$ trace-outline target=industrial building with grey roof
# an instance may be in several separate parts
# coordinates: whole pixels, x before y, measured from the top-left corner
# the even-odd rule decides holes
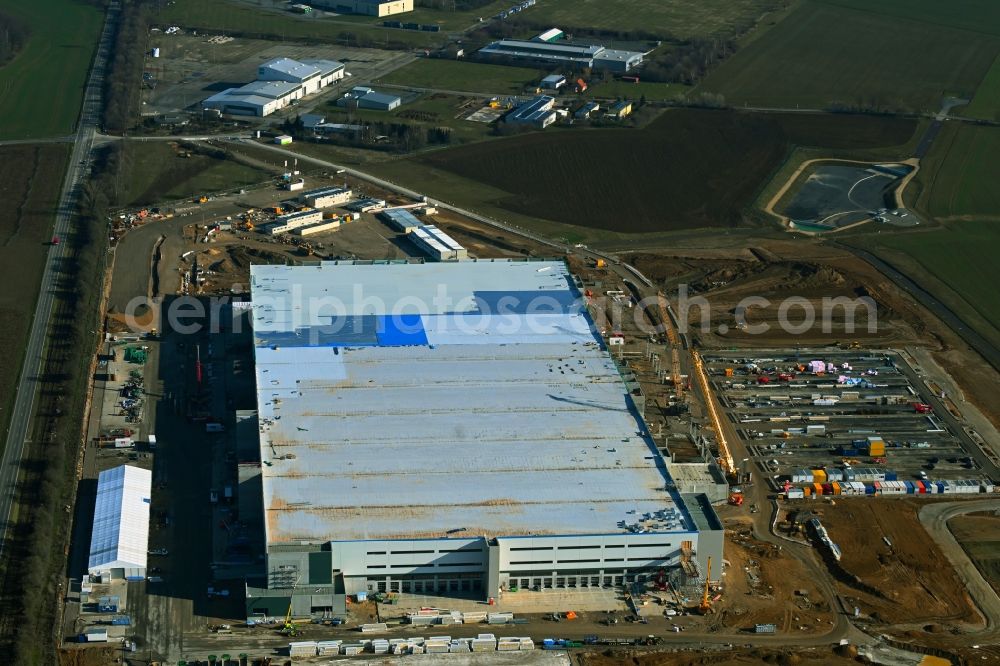
[[[696,570],[710,554],[721,558],[722,528],[705,497],[678,495],[664,464],[564,262],[558,261],[475,260],[455,263],[354,262],[329,261],[313,266],[252,266],[251,275],[264,522],[268,552],[268,586],[297,593],[298,586],[331,584],[341,591],[462,592],[493,596],[510,586],[577,587],[621,584],[689,561]]]

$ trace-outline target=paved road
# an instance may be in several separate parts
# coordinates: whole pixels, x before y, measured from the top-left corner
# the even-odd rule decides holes
[[[959,578],[964,584],[986,622],[986,627],[980,632],[976,632],[977,640],[989,640],[994,641],[1000,638],[1000,598],[975,565],[969,558],[948,527],[946,522],[959,515],[982,511],[1000,511],[1000,498],[979,500],[929,504],[920,510],[919,517],[926,530],[939,545],[945,555],[952,563]]]
[[[35,397],[43,367],[46,340],[54,304],[58,270],[60,266],[70,255],[70,250],[65,243],[51,246],[47,256],[38,299],[30,330],[25,356],[0,467],[0,554],[5,546],[16,489],[16,484],[23,451],[31,429]],[[104,82],[104,74],[113,39],[113,27],[118,19],[119,7],[117,0],[113,0],[108,9],[104,26],[85,91],[77,133],[61,195],[53,233],[63,239],[69,234],[80,187],[88,172],[86,163],[95,138],[101,111],[101,92]]]

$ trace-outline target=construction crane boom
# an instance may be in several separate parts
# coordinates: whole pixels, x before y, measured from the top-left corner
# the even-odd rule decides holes
[[[705,403],[718,444],[720,462],[726,474],[735,474],[736,470],[734,460],[731,454],[718,412],[714,395],[711,390],[701,357],[697,351],[692,349],[692,370],[697,376],[699,384],[703,394]]]
[[[703,614],[711,613],[711,601],[709,595],[709,590],[712,566],[712,559],[710,555],[707,560],[707,569],[702,598],[699,607],[699,611]]]
[[[662,292],[658,292],[657,296],[661,322],[665,331],[670,345],[671,353],[671,377],[675,392],[676,398],[682,398],[683,389],[680,372],[680,342],[670,319],[667,300]]]

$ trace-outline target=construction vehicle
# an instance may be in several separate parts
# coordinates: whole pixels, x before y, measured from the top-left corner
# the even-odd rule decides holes
[[[299,632],[297,625],[292,620],[292,600],[290,599],[283,626],[279,631],[280,634],[284,636],[293,637],[297,636]]]
[[[197,199],[197,203],[202,204],[207,203],[208,201],[208,197],[204,195],[202,195]]]
[[[709,592],[710,581],[712,566],[712,558],[709,556],[707,560],[707,570],[704,585],[702,598],[699,607],[699,611],[703,616],[713,612]]]
[[[923,414],[932,413],[933,409],[930,405],[923,403],[915,402],[910,404],[916,413]]]
[[[733,488],[730,493],[728,497],[728,504],[738,507],[743,505],[744,500],[744,496],[741,489],[737,488]]]
[[[595,263],[595,267],[599,269],[607,268],[606,267],[606,262],[604,259],[598,258]]]

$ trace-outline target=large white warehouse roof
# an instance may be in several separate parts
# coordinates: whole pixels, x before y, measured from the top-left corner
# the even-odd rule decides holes
[[[661,527],[665,531],[693,528],[690,515],[666,487],[668,480],[656,447],[643,428],[618,371],[593,326],[573,279],[563,262],[475,261],[450,264],[426,264],[323,262],[316,267],[252,266],[251,274],[264,502],[268,543],[389,538],[439,537],[462,527],[465,535],[624,534],[624,525],[637,514],[662,512],[674,516]]]
[[[114,569],[145,569],[147,561],[151,490],[151,471],[137,467],[124,465],[99,473],[88,567],[89,573],[97,573]]]

